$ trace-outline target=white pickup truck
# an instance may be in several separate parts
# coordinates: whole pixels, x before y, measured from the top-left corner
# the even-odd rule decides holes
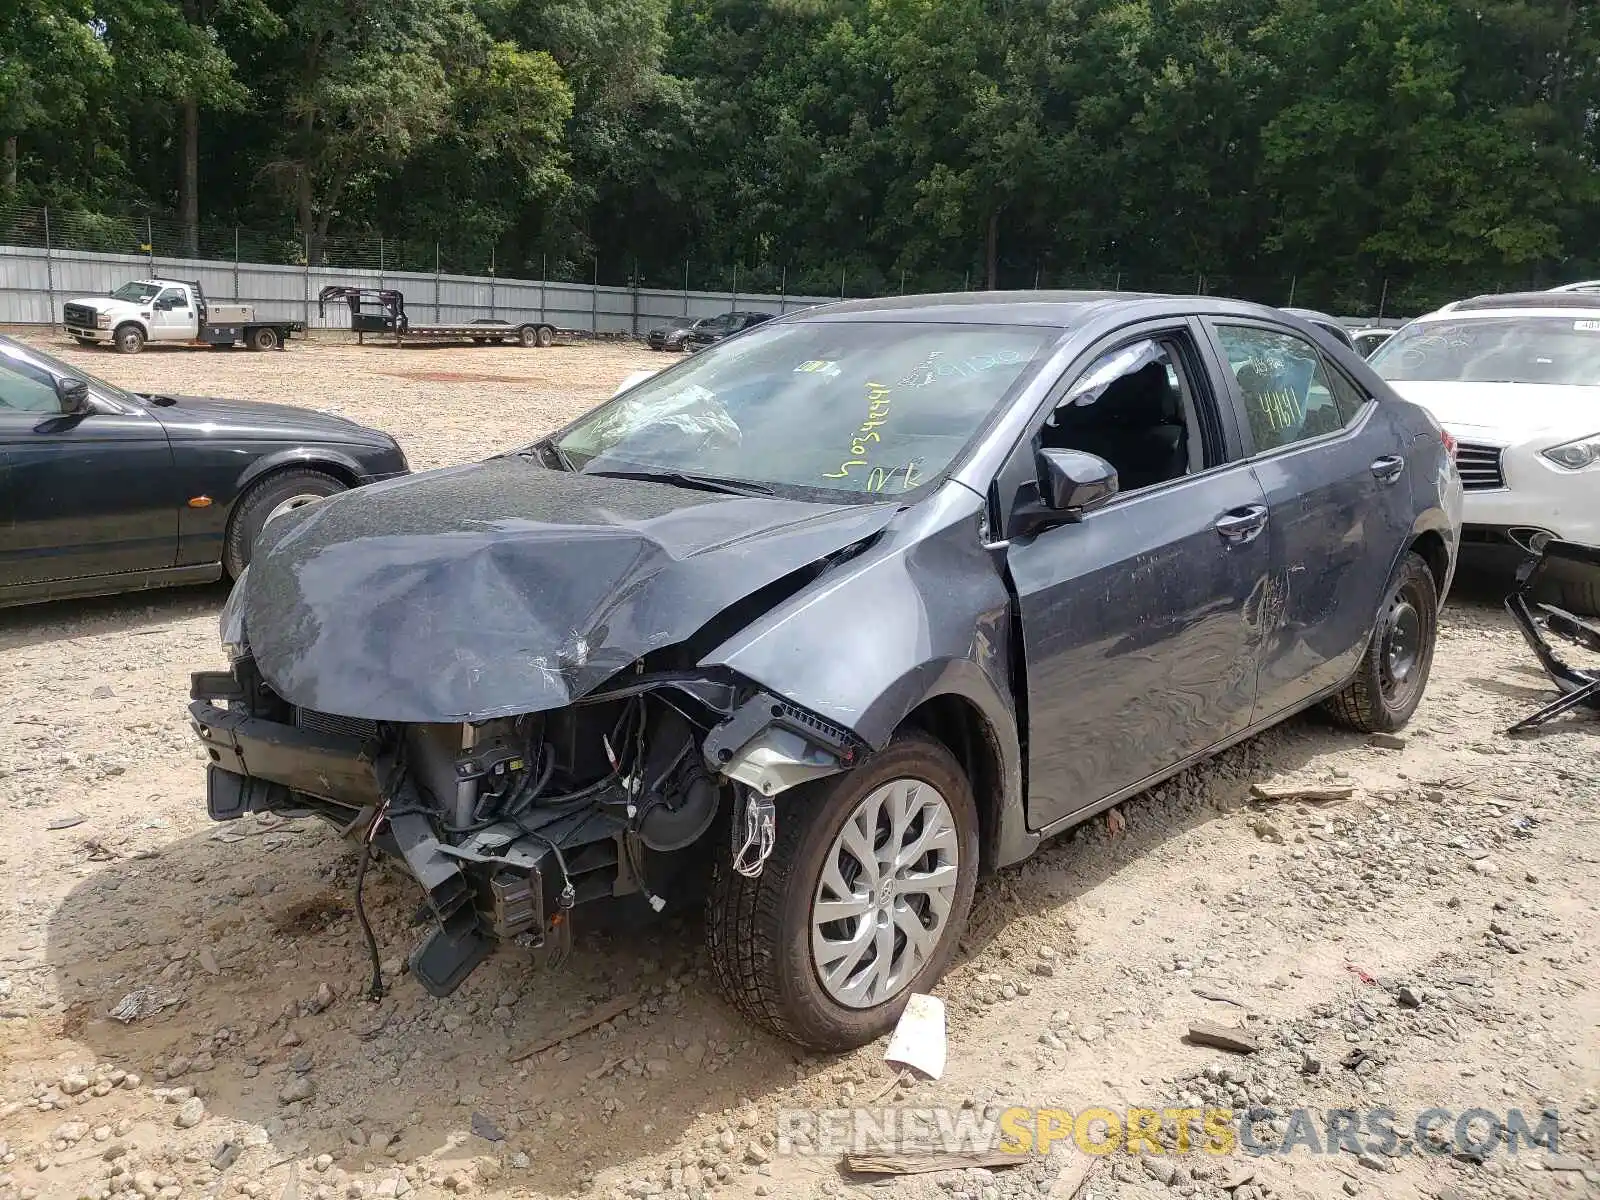
[[[281,349],[291,334],[304,332],[304,321],[256,318],[253,304],[208,303],[198,282],[150,279],[128,282],[106,296],[74,298],[63,305],[63,321],[69,335],[84,346],[109,343],[122,353],[138,353],[147,342],[218,346],[242,344],[252,350]]]

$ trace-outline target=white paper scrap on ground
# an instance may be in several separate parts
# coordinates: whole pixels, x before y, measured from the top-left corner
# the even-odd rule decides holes
[[[929,1078],[936,1080],[941,1077],[946,1065],[945,1009],[942,1001],[934,996],[914,993],[910,997],[885,1053],[885,1061],[914,1068]]]

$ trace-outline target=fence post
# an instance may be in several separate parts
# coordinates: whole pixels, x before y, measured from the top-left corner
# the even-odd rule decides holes
[[[591,293],[591,338],[597,335],[598,298],[599,276],[597,254],[593,259],[593,281]]]
[[[733,265],[732,290],[730,296],[730,309],[737,308],[737,290],[739,266],[738,261]]]
[[[902,271],[899,291],[902,296],[905,294],[906,271],[903,267]]]
[[[379,283],[380,289],[382,288],[384,268],[385,268],[384,243],[381,233],[378,236],[379,258]]]
[[[786,264],[781,268],[780,281],[780,315],[786,314]]]
[[[634,271],[632,277],[632,295],[631,336],[637,338],[639,331],[639,264],[636,256]]]
[[[541,260],[541,275],[539,289],[539,319],[542,324],[546,321],[546,281],[548,273],[548,254],[544,253]]]
[[[1382,321],[1386,305],[1388,281],[1385,277],[1382,285],[1382,289],[1378,311],[1378,319]]]
[[[1120,287],[1122,275],[1121,271],[1116,272],[1114,287],[1113,291],[1120,291]]]
[[[441,323],[440,293],[441,285],[440,254],[437,240],[435,246],[434,299],[434,321],[436,325]]]
[[[147,214],[146,222],[147,226],[147,234],[145,248],[147,252],[151,275],[155,275],[153,241],[153,227],[150,216]]]
[[[963,288],[963,292],[970,291],[970,267],[964,271]]]
[[[310,287],[311,251],[310,234],[308,230],[304,235],[304,271],[303,275],[304,321],[309,331],[311,323],[310,308]]]
[[[689,312],[689,280],[690,268],[688,260],[686,258],[684,270],[683,303],[683,315],[687,316]]]
[[[840,298],[841,302],[845,297],[846,279],[846,272],[847,268],[841,266],[841,277]]]
[[[43,210],[46,267],[47,277],[47,304],[49,308],[51,328],[53,332],[56,324],[54,295],[53,264],[48,207]]]
[[[235,237],[233,273],[233,298],[236,303],[239,299],[240,240],[240,233],[239,228],[236,224],[235,231]]]
[[[490,310],[489,315],[491,320],[496,318],[495,275],[495,249],[491,245],[491,261],[489,266]]]
[[[1036,269],[1034,286],[1034,290],[1039,290],[1042,267],[1036,264]]]
[[[1292,275],[1291,280],[1291,286],[1289,291],[1288,306],[1293,306],[1296,292],[1297,282],[1297,275]]]

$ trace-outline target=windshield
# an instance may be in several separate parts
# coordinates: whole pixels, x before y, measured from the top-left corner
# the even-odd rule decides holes
[[[124,284],[111,294],[114,299],[140,304],[147,302],[157,295],[160,290],[159,286],[153,283],[136,281]]]
[[[582,419],[554,443],[577,470],[690,474],[808,492],[841,493],[849,497],[910,492],[946,470],[1058,335],[1059,330],[1010,326],[812,321],[792,324],[764,324],[632,388]]]
[[[1513,383],[1592,386],[1600,385],[1600,314],[1594,317],[1513,315],[1419,322],[1405,327],[1388,340],[1368,361],[1378,374],[1388,381],[1506,382]]]
[[[103,395],[129,403],[137,403],[137,398],[123,389],[108,383],[84,371],[32,346],[24,346],[7,339],[0,339],[0,352],[10,357],[21,356],[43,366],[56,376],[68,379],[81,379]]]

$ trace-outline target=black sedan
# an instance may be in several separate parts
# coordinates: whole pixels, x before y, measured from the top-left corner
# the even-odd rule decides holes
[[[408,865],[436,922],[410,959],[414,979],[447,994],[500,943],[565,951],[575,906],[628,894],[658,910],[704,896],[710,958],[722,988],[749,1018],[798,1043],[833,1050],[860,1045],[892,1028],[911,993],[932,990],[962,939],[978,873],[1025,859],[1046,839],[1253,733],[1317,703],[1357,731],[1399,729],[1421,701],[1459,545],[1463,492],[1446,437],[1426,411],[1403,400],[1356,355],[1276,309],[1219,299],[1032,292],[853,301],[783,318],[653,375],[524,451],[340,496],[272,524],[222,617],[232,670],[195,676],[191,717],[208,754],[208,808],[219,821],[254,811],[307,810]]]
[[[0,336],[0,606],[216,580],[224,573],[236,578],[248,563],[256,537],[269,520],[348,488],[407,473],[407,460],[392,437],[338,417],[282,405],[130,393],[16,340]]]

